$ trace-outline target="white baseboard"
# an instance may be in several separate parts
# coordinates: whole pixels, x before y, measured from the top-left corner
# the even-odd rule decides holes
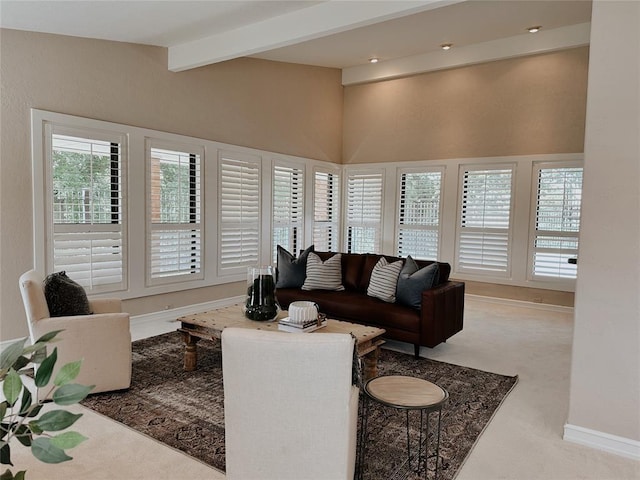
[[[132,316],[130,320],[132,324],[142,324],[152,322],[163,322],[161,321],[171,322],[182,316],[220,308],[243,302],[246,296],[238,296],[223,299],[170,309],[144,314]]]
[[[565,423],[563,439],[572,442],[611,453],[636,460],[640,460],[640,441],[634,440],[605,433]]]

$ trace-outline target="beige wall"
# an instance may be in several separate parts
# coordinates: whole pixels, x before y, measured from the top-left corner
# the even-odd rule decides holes
[[[33,266],[30,130],[30,107],[197,137],[266,150],[334,162],[341,161],[342,117],[342,97],[341,74],[339,70],[279,63],[253,59],[240,59],[180,73],[167,71],[167,49],[148,46],[6,30],[0,32],[1,117],[0,136],[1,185],[0,246],[0,303],[1,339],[9,339],[28,334],[17,282],[19,275]],[[169,303],[176,307],[241,294],[245,288],[239,284],[201,289],[166,296],[127,301],[126,308],[133,313],[154,311]]]
[[[583,47],[559,52],[493,62],[375,83],[344,87],[344,133],[343,164],[361,163],[557,153],[574,153],[583,151],[588,59],[588,47]]]
[[[635,446],[627,443],[628,453],[634,452],[637,459],[640,445],[640,145],[638,137],[640,123],[640,2],[595,1],[593,5],[585,150],[585,162],[579,257],[580,274],[577,282],[569,415],[565,436],[574,434],[573,426],[595,431],[595,439],[588,436],[582,440],[598,441],[605,445],[613,443],[607,438],[598,438],[598,431],[635,441]]]

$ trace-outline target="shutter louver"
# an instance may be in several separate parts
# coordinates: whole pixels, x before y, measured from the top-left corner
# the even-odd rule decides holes
[[[295,167],[275,165],[273,172],[273,187],[272,194],[273,236],[272,249],[273,261],[277,262],[277,244],[296,255],[301,245],[304,220],[304,174],[302,169]]]
[[[458,240],[458,267],[461,271],[482,272],[506,275],[509,270],[511,198],[512,182],[512,169],[467,170],[463,176],[460,228]]]
[[[314,176],[314,212],[313,235],[313,243],[316,249],[322,251],[338,251],[339,247],[339,187],[339,176],[333,173],[317,171]]]
[[[122,194],[123,186],[121,151],[121,143],[53,133],[51,137],[52,152],[51,161],[52,180],[53,246],[52,267],[54,271],[63,270],[90,293],[124,289],[125,268],[124,261],[122,219]]]
[[[535,228],[533,251],[533,276],[538,277],[575,279],[577,275],[577,265],[568,262],[570,258],[576,258],[578,251],[578,238],[580,227],[581,197],[582,187],[582,167],[551,167],[553,168],[538,168]]]
[[[440,217],[441,172],[421,172],[419,173],[403,173],[401,177],[399,222],[398,229],[398,255],[405,257],[409,255],[415,258],[430,260],[438,260]]]
[[[259,159],[254,162],[233,160],[229,158],[221,158],[219,180],[219,223],[220,227],[219,248],[219,270],[224,273],[240,273],[244,267],[257,265],[259,259],[260,227],[260,172]]]
[[[380,251],[382,212],[382,193],[383,177],[382,173],[353,173],[348,175],[347,186],[347,217],[346,221],[347,229],[347,253],[375,253]]]

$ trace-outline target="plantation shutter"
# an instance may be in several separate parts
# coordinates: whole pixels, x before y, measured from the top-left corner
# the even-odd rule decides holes
[[[65,270],[68,276],[80,284],[90,293],[119,290],[124,289],[125,269],[123,247],[123,177],[122,144],[118,137],[111,141],[83,136],[60,134],[54,125],[51,135],[51,150],[50,160],[51,176],[53,240],[48,269],[55,271]]]
[[[291,166],[275,165],[273,172],[272,206],[273,228],[272,246],[273,262],[277,262],[277,245],[280,245],[296,256],[299,249],[302,245],[304,218],[304,173],[303,169]]]
[[[314,205],[313,209],[314,213],[313,226],[313,243],[318,251],[338,251],[339,247],[339,192],[340,188],[339,181],[339,175],[333,173],[316,171],[314,175],[314,192],[313,197]]]
[[[462,180],[462,193],[458,243],[458,267],[460,271],[506,275],[509,269],[510,251],[510,231],[512,176],[512,169],[484,169],[463,171]]]
[[[579,167],[537,167],[537,188],[535,218],[535,231],[533,241],[533,277],[539,277],[568,278],[575,279],[577,274],[577,267],[575,263],[569,263],[569,259],[577,258],[580,226],[582,179],[583,168]]]
[[[350,173],[347,180],[347,210],[346,227],[347,231],[346,246],[348,253],[375,253],[380,251],[382,212],[382,195],[383,175],[380,171],[370,173]]]
[[[224,155],[220,157],[219,172],[219,274],[244,273],[247,266],[255,266],[259,259],[260,225],[260,158],[245,160],[236,160],[230,155]]]
[[[148,274],[151,279],[169,278],[173,281],[180,277],[186,280],[203,279],[202,265],[201,182],[201,155],[189,152],[157,148],[150,148],[148,153],[149,163],[150,183],[148,204],[150,209],[149,215]]]
[[[441,184],[442,172],[402,173],[400,177],[399,219],[397,252],[399,256],[410,256],[421,259],[434,260],[438,259],[439,237]]]

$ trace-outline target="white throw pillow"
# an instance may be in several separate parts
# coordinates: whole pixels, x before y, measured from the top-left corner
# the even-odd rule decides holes
[[[323,262],[317,254],[310,252],[307,258],[306,273],[306,278],[301,290],[324,290],[341,291],[345,289],[342,283],[341,260],[341,254],[338,253]]]
[[[396,289],[399,275],[403,265],[403,261],[399,260],[389,264],[385,257],[381,257],[375,266],[372,272],[369,285],[367,291],[368,295],[382,300],[389,303],[394,303],[396,299]]]

